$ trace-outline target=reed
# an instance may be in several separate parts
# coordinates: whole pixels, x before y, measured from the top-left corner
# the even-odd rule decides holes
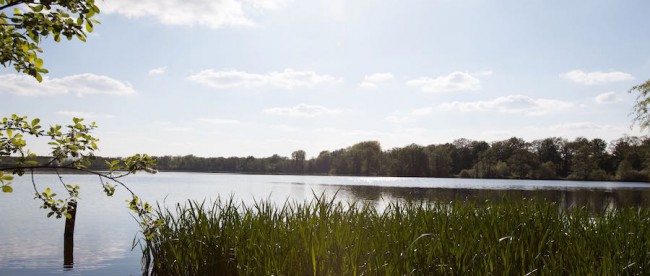
[[[142,242],[144,273],[152,275],[424,275],[487,275],[587,275],[640,275],[650,271],[650,209],[641,207],[613,210],[603,213],[591,213],[588,207],[561,210],[556,203],[538,199],[483,201],[456,201],[448,203],[394,202],[382,211],[362,202],[348,203],[321,196],[307,202],[285,202],[282,206],[263,200],[247,206],[232,199],[218,199],[212,203],[190,201],[171,210],[158,207],[157,215],[165,223],[153,238]]]

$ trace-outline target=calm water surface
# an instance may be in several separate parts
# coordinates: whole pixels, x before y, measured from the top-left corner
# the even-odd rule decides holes
[[[564,207],[587,206],[597,212],[617,206],[650,206],[650,184],[641,183],[497,180],[353,177],[317,176],[279,176],[189,173],[161,173],[154,175],[140,174],[124,179],[130,188],[144,200],[150,202],[159,202],[167,206],[190,199],[210,201],[218,197],[232,197],[248,205],[255,200],[266,199],[281,204],[288,200],[304,201],[312,199],[314,194],[337,195],[338,199],[347,201],[368,200],[381,209],[391,200],[409,199],[446,201],[471,198],[498,200],[502,198],[541,197],[558,202]],[[137,224],[128,211],[126,201],[128,194],[121,188],[112,199],[104,196],[97,177],[86,175],[64,175],[66,182],[81,186],[76,225],[73,268],[63,268],[63,238],[64,220],[46,219],[46,212],[39,208],[39,201],[33,200],[33,190],[29,178],[21,177],[14,180],[14,194],[0,194],[0,208],[2,215],[0,226],[0,275],[50,275],[54,274],[77,275],[140,275],[140,249],[131,250],[134,238],[138,232]],[[57,190],[58,180],[55,175],[36,175],[36,181],[44,187],[49,186]]]

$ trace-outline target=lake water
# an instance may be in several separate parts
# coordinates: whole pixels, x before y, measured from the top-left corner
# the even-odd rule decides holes
[[[139,174],[124,179],[130,188],[146,202],[159,202],[167,206],[190,199],[210,201],[218,197],[233,197],[247,205],[256,200],[265,199],[281,204],[288,200],[304,201],[312,199],[314,194],[337,195],[338,200],[353,201],[361,200],[370,202],[381,208],[391,201],[405,199],[448,201],[467,198],[490,199],[532,197],[540,197],[559,202],[563,208],[586,206],[597,212],[613,207],[628,206],[650,206],[650,184],[640,183],[545,181],[449,179],[414,178],[260,175],[185,173]],[[63,175],[66,183],[79,185],[81,198],[78,205],[74,250],[74,267],[63,268],[63,240],[64,220],[47,219],[45,210],[39,209],[39,201],[33,199],[34,192],[29,177],[18,177],[14,182],[14,194],[0,194],[0,208],[2,215],[0,226],[0,275],[50,275],[54,274],[77,275],[140,275],[140,249],[131,250],[133,240],[138,232],[138,226],[127,207],[128,194],[122,188],[111,198],[104,196],[96,175]],[[50,186],[61,193],[56,175],[35,175],[36,181],[42,187]]]

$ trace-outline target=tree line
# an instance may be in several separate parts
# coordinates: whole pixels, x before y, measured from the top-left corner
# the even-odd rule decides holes
[[[315,157],[307,160],[305,150],[295,150],[289,158],[275,154],[269,157],[257,158],[252,156],[244,157],[198,157],[193,155],[179,156],[165,156],[153,157],[157,162],[155,169],[162,171],[217,172],[234,173],[277,174],[309,174],[332,175],[433,177],[539,179],[650,181],[650,137],[624,136],[608,143],[599,138],[591,139],[580,137],[570,140],[558,137],[552,137],[529,142],[517,137],[491,143],[461,138],[449,143],[424,146],[415,144],[383,150],[378,141],[364,141],[342,149],[321,152]],[[110,162],[118,158],[91,157],[88,168],[92,170],[105,170]],[[5,156],[2,165],[8,166],[14,163]]]
[[[552,137],[529,142],[517,137],[491,143],[466,139],[458,139],[450,143],[423,146],[415,144],[383,150],[378,141],[365,141],[337,150],[320,152],[317,157],[307,159],[305,151],[301,150],[294,151],[289,158],[275,154],[265,158],[246,157],[223,157],[203,158],[192,155],[182,156],[165,156],[157,157],[157,169],[163,171],[231,172],[237,173],[282,174],[313,174],[375,176],[446,177],[479,178],[549,179],[637,181],[648,181],[650,174],[650,137],[625,136],[608,143],[599,138],[591,139],[579,137],[571,141],[561,137]]]

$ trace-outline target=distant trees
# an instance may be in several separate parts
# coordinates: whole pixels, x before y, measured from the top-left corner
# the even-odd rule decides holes
[[[564,138],[552,137],[529,142],[516,137],[490,143],[465,139],[458,139],[451,143],[423,146],[415,144],[383,150],[378,141],[364,141],[345,148],[329,151],[322,151],[315,157],[308,160],[303,150],[294,151],[289,158],[276,155],[263,158],[246,157],[210,158],[201,158],[194,156],[166,156],[158,158],[158,170],[170,170],[278,174],[316,174],[378,176],[449,177],[484,178],[551,179],[649,181],[650,173],[650,138],[625,136],[608,144],[602,139],[589,139],[580,137],[570,141]]]

